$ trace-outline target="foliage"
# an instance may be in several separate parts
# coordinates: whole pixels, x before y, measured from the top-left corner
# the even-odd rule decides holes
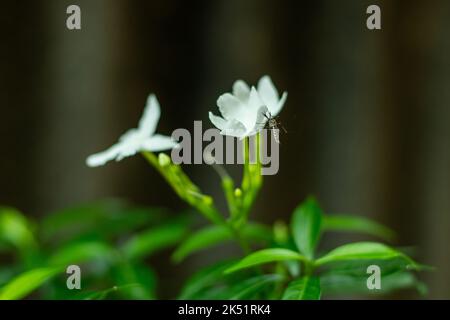
[[[290,223],[277,222],[271,227],[251,221],[250,213],[263,182],[259,158],[253,165],[248,160],[249,144],[246,138],[242,183],[238,186],[222,167],[219,171],[222,187],[228,206],[228,214],[223,214],[216,206],[214,198],[204,193],[189,179],[180,166],[173,164],[167,155],[144,152],[143,156],[163,177],[179,197],[207,220],[211,224],[194,229],[190,214],[172,215],[162,209],[134,208],[121,201],[105,201],[69,209],[49,215],[37,223],[28,220],[19,212],[10,208],[0,208],[0,254],[9,264],[0,266],[0,299],[18,299],[30,296],[49,299],[103,299],[107,298],[144,299],[156,299],[157,275],[146,259],[162,250],[172,248],[172,262],[178,264],[198,253],[226,243],[234,243],[241,248],[241,254],[230,260],[220,260],[199,270],[186,281],[177,298],[184,299],[317,299],[326,296],[349,294],[385,294],[398,289],[415,288],[424,293],[424,285],[416,279],[416,272],[424,268],[400,250],[381,242],[359,242],[346,244],[330,250],[322,246],[321,241],[327,232],[357,232],[391,242],[395,237],[391,230],[375,222],[359,217],[348,215],[326,214],[314,197],[309,197],[294,209]],[[81,265],[83,272],[83,290],[76,292],[67,290],[65,283],[67,265]],[[382,287],[378,290],[368,290],[366,283],[368,276],[366,268],[375,264],[381,269]]]
[[[148,258],[162,250],[176,245],[187,234],[192,219],[187,215],[169,218],[169,213],[164,210],[155,208],[134,208],[123,202],[111,200],[69,209],[49,215],[38,223],[32,223],[16,210],[8,208],[0,208],[0,256],[11,262],[0,267],[0,299],[17,299],[27,297],[39,288],[38,292],[30,297],[41,297],[49,299],[102,299],[106,298],[151,299],[156,298],[156,273],[145,263]],[[68,265],[79,265],[82,270],[82,290],[68,290],[65,282],[67,278],[66,269]]]

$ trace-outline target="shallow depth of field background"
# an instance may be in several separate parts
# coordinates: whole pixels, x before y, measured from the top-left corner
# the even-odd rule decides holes
[[[166,135],[178,127],[193,128],[193,120],[204,120],[204,127],[210,127],[207,111],[218,111],[215,102],[219,94],[231,89],[233,81],[240,78],[254,84],[263,74],[270,74],[278,88],[290,92],[281,119],[289,134],[282,135],[280,172],[275,176],[267,177],[252,217],[267,223],[288,218],[295,206],[309,194],[315,194],[327,212],[351,213],[372,217],[399,232],[397,245],[415,248],[419,261],[437,267],[436,271],[421,276],[429,285],[431,298],[450,298],[450,1],[346,1],[252,0],[202,1],[48,0],[34,2],[12,1],[2,3],[0,17],[1,42],[0,47],[0,204],[14,206],[36,219],[58,209],[99,199],[115,197],[128,199],[138,204],[170,207],[175,212],[186,207],[157,174],[140,156],[90,170],[84,163],[86,157],[109,146],[127,129],[136,126],[148,94],[155,91],[163,108],[159,131]],[[181,266],[171,265],[168,252],[151,260],[161,277],[159,286],[163,297],[174,296],[182,280],[197,268],[221,255],[232,253],[235,247],[212,250],[190,259]],[[186,167],[193,180],[209,193],[220,194],[220,184],[212,169],[205,165]],[[82,31],[66,30],[66,9],[69,4],[80,4],[82,12]],[[366,7],[378,3],[382,9],[382,31],[366,30]],[[360,238],[332,235],[326,238],[325,247]],[[416,294],[402,293],[392,298],[416,298]],[[238,177],[239,168],[229,168]]]

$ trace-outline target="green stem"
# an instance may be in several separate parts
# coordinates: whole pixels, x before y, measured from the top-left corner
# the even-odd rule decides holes
[[[190,205],[195,208],[214,224],[223,226],[229,229],[241,247],[244,253],[247,254],[250,252],[250,247],[247,241],[242,236],[239,228],[237,228],[223,217],[213,205],[213,199],[210,197],[202,194],[198,187],[186,176],[179,166],[172,164],[169,157],[163,158],[163,162],[152,153],[148,152],[142,152],[144,157],[163,177],[179,197]],[[229,202],[230,211],[238,210],[235,207],[234,189],[232,179],[227,175],[223,175],[222,183],[228,194],[227,198]],[[165,157],[161,153],[160,156]]]
[[[285,283],[285,281],[280,281],[276,283],[276,284],[271,295],[271,299],[277,300],[280,299],[284,291]],[[288,273],[286,269],[283,265],[282,263],[278,262],[275,266],[275,273],[283,277],[284,278],[288,279]]]
[[[252,207],[261,188],[263,180],[261,173],[260,146],[261,141],[259,132],[256,137],[256,164],[250,164],[249,153],[249,142],[248,138],[245,139],[244,146],[245,159],[244,166],[244,171],[242,185],[243,194],[242,215],[244,222],[247,220]]]
[[[304,276],[312,276],[314,272],[315,268],[314,263],[313,261],[305,260],[304,262],[303,260],[303,265],[302,272]]]
[[[153,153],[147,152],[143,152],[142,154],[149,163],[154,166],[176,193],[179,197],[190,205],[195,208],[214,224],[226,226],[227,224],[224,218],[214,206],[212,198],[201,193],[199,189],[184,173],[179,166],[172,164],[169,157],[165,155],[168,159],[163,158],[165,163],[159,163],[161,162]]]

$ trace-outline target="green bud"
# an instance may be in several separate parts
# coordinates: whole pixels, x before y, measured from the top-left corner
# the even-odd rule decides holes
[[[211,206],[213,203],[213,199],[211,197],[207,196],[203,196],[202,199],[205,204],[209,206]]]
[[[278,243],[286,243],[288,240],[289,236],[289,232],[288,228],[284,222],[280,221],[276,221],[273,228],[275,241]]]
[[[171,160],[169,156],[163,153],[160,153],[158,159],[159,164],[162,168],[163,167],[167,166],[171,164]]]

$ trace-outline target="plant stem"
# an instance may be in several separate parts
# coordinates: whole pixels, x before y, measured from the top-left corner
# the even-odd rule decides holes
[[[311,276],[314,272],[315,266],[314,268],[314,263],[313,261],[305,260],[307,261],[303,261],[303,265],[302,272],[304,276]]]
[[[227,222],[225,219],[213,205],[213,199],[206,195],[202,194],[198,187],[186,176],[179,166],[173,164],[168,156],[164,155],[167,158],[162,165],[161,162],[153,153],[147,152],[143,152],[142,154],[149,163],[157,169],[160,174],[164,177],[166,181],[173,189],[179,197],[190,205],[195,208],[214,224],[218,225],[227,226]]]

